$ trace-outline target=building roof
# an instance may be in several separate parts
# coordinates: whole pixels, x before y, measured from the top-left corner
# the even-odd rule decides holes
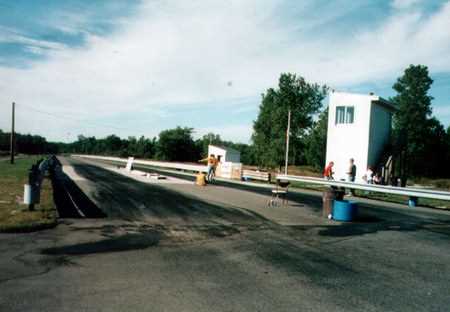
[[[372,101],[384,107],[393,111],[396,111],[398,109],[396,105],[389,101],[381,97],[377,96],[376,96],[378,99]]]
[[[396,111],[397,110],[397,106],[391,102],[379,96],[372,93],[367,94],[357,93],[343,92],[337,91],[333,91],[333,93],[348,95],[353,96],[360,96],[367,97],[371,99],[371,101],[388,109],[392,111]]]
[[[208,146],[210,146],[221,149],[226,150],[228,152],[235,153],[239,153],[240,155],[240,152],[238,150],[228,147],[220,145],[221,146],[217,145],[213,145],[211,144]]]

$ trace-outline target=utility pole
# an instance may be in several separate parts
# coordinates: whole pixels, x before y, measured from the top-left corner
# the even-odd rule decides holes
[[[11,129],[10,140],[10,158],[11,156],[10,163],[13,164],[14,164],[15,144],[15,104],[13,101],[12,106],[12,121],[11,125],[12,125]]]
[[[288,161],[289,149],[289,145],[290,127],[291,111],[289,108],[288,115],[288,122],[286,134],[286,148],[285,165],[285,175],[289,174],[288,173]]]

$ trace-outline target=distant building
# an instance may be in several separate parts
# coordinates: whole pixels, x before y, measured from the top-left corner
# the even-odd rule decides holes
[[[390,140],[392,123],[392,114],[396,109],[394,105],[388,101],[376,95],[367,95],[336,92],[330,93],[329,103],[327,141],[326,162],[334,161],[335,180],[346,179],[349,163],[349,159],[353,158],[357,167],[356,178],[356,182],[361,182],[368,166],[375,167],[386,145]]]
[[[242,165],[240,162],[240,152],[234,149],[227,147],[222,146],[208,145],[208,156],[214,154],[216,158],[218,158],[219,162],[218,166],[216,170],[216,175],[220,177],[236,179],[240,180],[241,178]]]
[[[212,154],[214,154],[216,158],[218,158],[220,162],[227,162],[240,163],[240,152],[234,149],[227,147],[221,146],[209,145],[208,148],[208,156]]]

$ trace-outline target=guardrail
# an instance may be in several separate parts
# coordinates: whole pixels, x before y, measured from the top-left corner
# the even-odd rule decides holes
[[[201,171],[203,172],[207,172],[207,166],[195,165],[187,165],[176,163],[162,162],[139,160],[133,160],[133,164],[139,164],[143,166],[154,167],[158,167],[160,172],[164,172],[168,174],[184,175],[185,176],[195,177],[197,175],[194,173],[190,173],[178,170],[187,170],[195,172]],[[268,189],[272,189],[274,185],[268,184],[249,182],[245,182],[238,180],[229,179],[227,178],[215,177],[214,180],[217,181],[236,185]],[[89,159],[105,160],[119,162],[127,165],[128,159],[116,157],[111,157],[90,155],[86,155],[72,154],[71,157],[77,157]],[[162,164],[170,164],[166,167],[162,166]],[[158,163],[158,166],[153,165]],[[177,170],[170,170],[175,169]]]
[[[146,165],[154,167],[166,168],[173,169],[190,171],[197,172],[207,172],[207,166],[203,165],[199,165],[183,164],[178,163],[164,162],[144,160],[134,159],[132,164],[137,164]],[[85,155],[73,154],[72,156],[84,158],[96,159],[103,160],[121,162],[127,163],[127,159],[116,157],[101,156],[91,155]]]
[[[413,188],[406,188],[382,185],[366,184],[351,182],[331,180],[327,180],[320,178],[309,177],[289,175],[277,175],[276,180],[283,180],[307,183],[330,186],[374,192],[406,196],[410,198],[409,204],[412,206],[416,205],[418,198],[426,198],[450,201],[450,192]],[[145,165],[152,167],[157,167],[167,169],[185,170],[195,172],[207,172],[207,166],[154,161],[134,159],[132,163],[136,164]],[[84,158],[121,162],[126,164],[128,160],[123,158],[91,155],[83,155],[75,154],[73,156]],[[271,187],[270,185],[266,185],[246,182],[233,181],[226,179],[216,179],[232,183],[261,187]]]
[[[270,182],[271,178],[271,174],[267,172],[262,172],[251,170],[243,170],[242,173],[242,178],[246,179],[246,178],[255,180],[259,180],[267,182]]]
[[[366,184],[351,182],[331,180],[326,180],[322,178],[317,178],[300,176],[286,175],[277,175],[276,180],[284,180],[323,185],[346,188],[353,189],[391,194],[406,196],[410,198],[410,205],[412,206],[417,203],[417,198],[426,198],[450,201],[450,192],[429,190],[428,189],[408,188],[399,187],[382,185]]]

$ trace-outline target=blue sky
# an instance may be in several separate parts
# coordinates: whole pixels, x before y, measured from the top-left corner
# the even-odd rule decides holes
[[[334,0],[284,1],[280,0],[178,1],[155,0],[113,1],[54,0],[50,1],[0,0],[0,129],[9,129],[10,102],[17,102],[17,131],[43,134],[51,140],[73,140],[79,134],[101,136],[113,133],[123,136],[155,136],[162,130],[180,125],[194,128],[196,137],[211,131],[227,139],[248,143],[252,129],[252,122],[257,116],[261,92],[276,85],[280,72],[295,72],[311,81],[326,84],[337,90],[364,93],[373,92],[387,98],[394,95],[391,86],[409,64],[427,64],[434,82],[432,90],[434,115],[447,127],[450,123],[450,1],[418,0],[366,1]]]

